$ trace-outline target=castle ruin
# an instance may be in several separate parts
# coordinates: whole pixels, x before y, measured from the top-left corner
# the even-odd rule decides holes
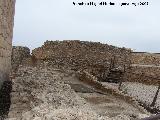
[[[14,17],[15,1],[16,0],[0,0],[0,88],[4,80],[5,81],[9,79],[9,74],[11,67],[11,58],[12,42],[13,31]]]

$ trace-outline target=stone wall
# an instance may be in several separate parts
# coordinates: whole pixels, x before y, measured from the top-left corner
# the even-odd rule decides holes
[[[15,0],[0,0],[0,119],[3,119],[7,115],[10,105],[10,94],[12,87],[11,82],[9,79],[9,75],[11,67],[11,58],[12,44],[13,28],[14,18],[14,14]]]
[[[129,71],[126,74],[124,79],[126,80],[124,81],[138,82],[146,84],[151,84],[158,85],[160,82],[160,54],[151,53],[139,52],[134,52],[132,53],[131,62],[132,64]]]
[[[13,72],[14,71],[18,69],[19,65],[24,64],[22,62],[30,57],[30,49],[27,47],[17,46],[13,46],[12,49],[12,56],[11,59],[12,57],[11,63]]]
[[[158,54],[154,53],[150,53],[140,52],[133,52],[132,55],[132,64],[136,64],[147,65],[160,65],[160,54],[156,53]]]
[[[11,58],[12,42],[13,30],[14,14],[15,0],[0,0],[0,87],[3,82],[4,81],[9,79],[8,76],[10,71],[11,65]]]
[[[160,82],[160,66],[143,65],[142,65],[132,65],[129,71],[127,71],[129,72],[125,74],[125,81],[136,82],[147,84],[152,85],[158,85]]]
[[[36,48],[36,49],[32,51],[32,56],[36,61],[37,59],[37,64],[40,63],[42,64],[45,60],[45,64],[50,65],[56,66],[57,67],[61,67],[67,69],[71,69],[76,71],[79,70],[85,70],[94,75],[100,80],[101,80],[105,79],[109,71],[109,70],[111,63],[111,59],[115,60],[114,64],[114,68],[115,67],[123,68],[125,64],[126,67],[130,65],[130,60],[131,50],[124,48],[120,48],[106,44],[102,44],[97,42],[91,42],[74,40],[70,41],[69,40],[67,41],[46,41],[42,47]]]

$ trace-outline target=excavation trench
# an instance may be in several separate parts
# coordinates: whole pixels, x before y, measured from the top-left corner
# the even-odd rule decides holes
[[[79,80],[79,77],[75,75],[76,76],[71,76],[65,77],[64,76],[63,81],[65,81],[65,83],[70,85],[73,90],[82,98],[83,98],[92,106],[92,110],[96,111],[99,115],[103,116],[107,116],[111,118],[117,116],[121,115],[125,115],[131,119],[132,120],[137,119],[139,114],[144,114],[146,113],[140,110],[140,109],[135,107],[135,106],[116,96],[106,92],[105,90],[105,94],[100,90],[96,89],[95,84],[93,86],[92,83],[87,84],[83,81]]]

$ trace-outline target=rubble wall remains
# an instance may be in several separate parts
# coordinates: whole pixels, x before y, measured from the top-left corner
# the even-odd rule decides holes
[[[12,44],[13,28],[14,16],[15,0],[0,0],[0,88],[3,82],[4,81],[10,79],[8,78],[11,67],[11,58]]]
[[[150,84],[154,85],[152,84],[158,85],[160,82],[160,54],[140,52],[134,52],[132,53],[131,62],[132,64],[128,72],[127,74],[126,72],[125,79],[124,77],[125,81],[135,82],[138,82],[146,84]]]
[[[27,47],[17,46],[13,46],[12,49],[12,55],[11,59],[12,57],[11,62],[13,72],[14,71],[18,69],[19,65],[23,64],[23,60],[25,60],[30,57],[30,49]]]
[[[125,64],[126,67],[130,65],[130,60],[131,50],[129,49],[124,48],[120,48],[106,44],[102,44],[98,42],[91,42],[75,40],[67,40],[65,41],[46,41],[42,47],[37,48],[32,51],[32,56],[37,60],[37,64],[45,62],[47,65],[51,65],[55,67],[55,66],[60,68],[61,67],[68,69],[68,68],[76,71],[79,70],[85,70],[95,76],[100,80],[105,79],[109,71],[109,70],[111,63],[111,59],[114,59],[114,67],[116,67],[123,68]]]
[[[124,79],[126,80],[124,81],[137,82],[151,85],[155,84],[153,85],[158,85],[160,82],[160,66],[144,65],[132,65],[128,72],[126,73]]]
[[[132,60],[131,58],[132,62],[131,60],[132,64],[150,65],[158,65],[156,66],[160,65],[160,54],[156,53],[152,53],[138,52],[133,52],[132,55]]]

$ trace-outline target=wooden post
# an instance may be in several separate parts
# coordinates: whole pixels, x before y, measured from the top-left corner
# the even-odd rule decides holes
[[[154,107],[157,99],[160,88],[160,83],[159,85],[154,98],[153,101],[150,106],[153,107]]]
[[[121,90],[122,83],[124,78],[124,75],[126,70],[125,66],[126,67],[124,63],[124,70],[122,74],[122,79],[121,77],[119,85],[118,90]]]

